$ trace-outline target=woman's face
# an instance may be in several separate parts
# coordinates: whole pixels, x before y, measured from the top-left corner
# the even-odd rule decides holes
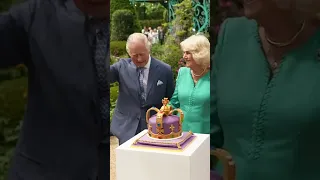
[[[183,57],[186,63],[186,67],[192,68],[196,66],[198,66],[193,58],[192,53],[188,52],[190,51],[185,51],[183,55]]]

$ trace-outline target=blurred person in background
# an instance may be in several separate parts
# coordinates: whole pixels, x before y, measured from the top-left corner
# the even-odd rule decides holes
[[[163,45],[165,37],[165,33],[162,26],[159,26],[158,31],[158,38],[161,45]]]

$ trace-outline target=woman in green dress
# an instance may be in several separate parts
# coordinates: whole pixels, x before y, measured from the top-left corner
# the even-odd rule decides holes
[[[226,149],[232,156],[236,165],[236,180],[320,180],[319,168],[320,158],[320,145],[316,138],[320,137],[320,35],[319,22],[315,14],[319,11],[319,1],[301,0],[244,0],[244,12],[246,17],[228,19],[222,24],[213,60],[211,86],[211,146]],[[219,162],[217,169],[220,169]]]
[[[201,35],[194,35],[184,40],[180,45],[183,52],[184,52],[183,57],[186,62],[186,67],[179,68],[178,76],[176,81],[176,85],[174,93],[170,100],[170,104],[175,108],[180,108],[184,112],[183,131],[191,131],[195,133],[199,133],[210,134],[210,75],[209,71],[210,61],[210,44],[208,40],[205,36]]]

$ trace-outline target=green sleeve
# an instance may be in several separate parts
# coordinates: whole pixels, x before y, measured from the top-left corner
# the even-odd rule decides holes
[[[180,104],[178,96],[178,90],[181,78],[181,72],[183,69],[183,67],[179,69],[178,75],[176,80],[176,84],[174,92],[170,100],[169,106],[170,105],[171,105],[173,109],[180,108]]]
[[[222,52],[225,30],[228,20],[225,20],[223,24],[221,26],[220,31],[218,37],[218,42],[215,51],[215,53],[212,58],[211,63],[211,69],[212,67],[210,83],[211,82],[210,92],[211,96],[210,103],[211,108],[210,117],[210,143],[211,147],[217,148],[221,148],[223,145],[224,140],[222,127],[221,127],[219,118],[218,113],[217,101],[218,97],[216,85],[217,78],[219,70],[219,61],[223,61],[220,59],[220,55]],[[211,160],[210,164],[212,169],[216,164],[218,162],[216,157],[211,156]]]

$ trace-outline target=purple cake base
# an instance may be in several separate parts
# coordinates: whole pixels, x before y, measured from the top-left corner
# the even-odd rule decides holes
[[[133,143],[132,147],[137,147],[165,149],[168,150],[184,150],[187,146],[191,144],[192,142],[196,137],[190,132],[183,132],[181,137],[170,140],[157,139],[151,138],[149,137],[148,133],[145,134],[138,139]]]
[[[169,134],[173,131],[174,133],[178,133],[179,132],[181,127],[180,123],[179,116],[173,115],[169,116],[167,116],[163,118],[162,122],[163,126],[163,133],[165,134]],[[157,116],[155,115],[149,119],[149,125],[151,126],[151,130],[155,135],[157,132],[158,127],[157,124]],[[171,131],[171,127],[172,125],[173,129]]]

